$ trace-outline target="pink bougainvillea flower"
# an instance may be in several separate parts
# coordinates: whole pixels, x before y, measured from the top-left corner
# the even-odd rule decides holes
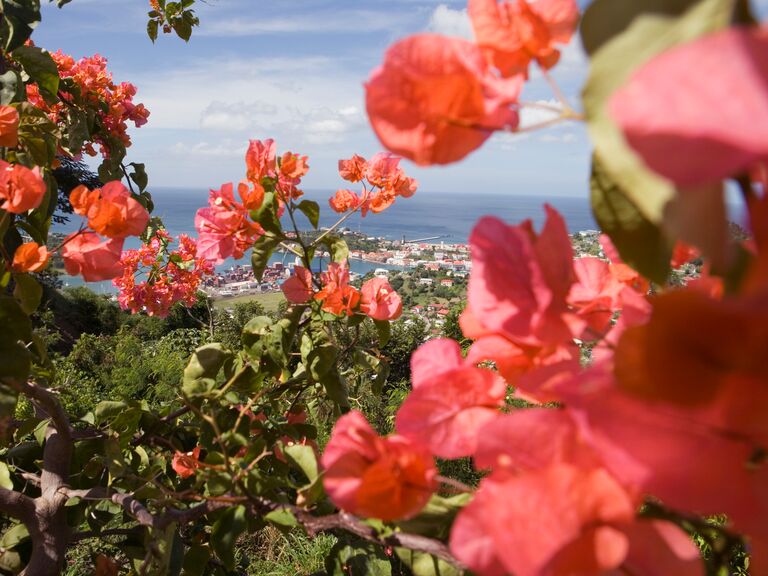
[[[296,304],[304,303],[311,299],[314,292],[312,281],[312,274],[310,270],[297,265],[294,269],[294,274],[281,285],[281,289],[285,295],[286,299],[290,302]]]
[[[590,333],[581,337],[585,339],[592,340],[600,336],[608,330],[614,314],[622,308],[621,295],[624,290],[630,289],[612,274],[608,263],[597,258],[587,257],[574,259],[573,265],[577,280],[571,287],[567,301],[574,309],[579,317],[587,323]]]
[[[491,574],[513,573],[517,576],[534,576],[596,573],[618,567],[625,557],[628,549],[628,538],[615,526],[632,522],[637,501],[604,469],[595,467],[581,467],[566,463],[559,463],[518,474],[495,473],[482,481],[473,501],[459,513],[451,531],[450,546],[453,553],[472,570],[484,574],[488,567]],[[563,555],[567,555],[569,562],[565,570],[551,570]]]
[[[15,107],[2,105],[0,108],[0,146],[7,147],[17,147],[18,141],[19,114]]]
[[[349,285],[349,271],[347,265],[332,262],[321,276],[322,284],[322,289],[315,294],[314,298],[323,302],[322,309],[332,314],[349,316],[353,315],[360,302],[360,292],[355,288]]]
[[[650,288],[650,282],[629,266],[623,262],[617,250],[610,239],[606,234],[599,235],[599,243],[606,257],[610,262],[610,269],[615,278],[626,285],[643,294],[647,294]]]
[[[0,208],[12,213],[21,214],[40,206],[47,189],[38,167],[30,169],[18,164],[10,164],[0,159]]]
[[[338,165],[339,175],[345,180],[351,182],[358,182],[364,179],[367,168],[367,161],[361,156],[356,154],[351,157],[353,158],[339,160]]]
[[[222,186],[220,190],[210,190],[209,206],[198,210],[195,217],[195,227],[198,232],[197,255],[218,264],[229,257],[240,258],[263,233],[262,227],[249,219],[249,211],[260,206],[264,198],[264,189],[256,182],[251,189],[246,183],[242,182],[237,185],[242,203],[235,201],[233,184],[229,183]]]
[[[759,127],[768,125],[768,99],[765,94],[768,77],[768,27],[733,27],[666,51],[646,64],[632,76],[627,84],[616,92],[609,102],[610,112],[624,132],[629,143],[652,169],[682,186],[691,186],[716,181],[749,169],[755,163],[768,159],[768,139]],[[739,98],[731,98],[726,87],[739,85]]]
[[[477,447],[479,430],[498,415],[506,394],[506,383],[491,371],[476,367],[462,358],[458,343],[448,339],[434,339],[424,344],[412,355],[412,375],[413,389],[398,411],[395,424],[397,432],[428,446],[433,454],[445,458],[455,458],[472,455]]]
[[[97,233],[110,238],[122,238],[141,235],[145,229],[149,220],[149,213],[139,202],[132,198],[129,190],[119,181],[113,181],[106,184],[101,188],[90,191],[83,185],[77,187],[70,194],[70,200],[76,212],[87,217],[89,227]]]
[[[361,199],[353,191],[346,189],[339,189],[332,198],[329,199],[329,205],[336,213],[341,213],[356,209],[361,204]]]
[[[194,475],[196,469],[200,468],[200,457],[201,447],[196,447],[192,451],[184,453],[177,451],[174,455],[172,461],[172,468],[181,478],[185,479]]]
[[[578,6],[575,0],[501,0],[469,0],[468,11],[478,45],[483,48],[489,61],[505,76],[520,74],[527,75],[528,65],[534,59],[544,68],[549,68],[555,65],[559,59],[560,52],[555,48],[555,44],[568,44],[579,20]]]
[[[617,388],[607,365],[597,365],[582,376],[585,385],[573,388],[579,391],[566,399],[570,410],[577,414],[577,422],[588,427],[591,444],[599,452],[604,463],[619,480],[659,499],[672,509],[691,510],[704,515],[727,514],[732,529],[745,533],[751,540],[752,569],[761,574],[767,562],[768,528],[765,523],[768,510],[768,469],[757,455],[768,439],[764,415],[768,401],[768,392],[763,382],[752,379],[731,387],[704,405],[684,405],[638,398]],[[689,375],[688,381],[695,390],[697,382]]]
[[[469,41],[430,34],[420,34],[397,42],[388,49],[383,65],[373,72],[366,86],[366,107],[374,131],[387,148],[421,165],[450,163],[459,160],[483,144],[495,130],[516,128],[519,114],[509,106],[516,103],[522,86],[522,78],[500,79],[491,73],[479,48]]]
[[[485,217],[477,223],[470,237],[473,270],[469,280],[468,303],[476,320],[489,332],[500,334],[518,345],[541,346],[545,344],[560,344],[570,341],[579,332],[575,330],[577,318],[569,313],[566,299],[574,279],[572,246],[563,219],[551,206],[545,205],[547,218],[541,233],[535,233],[531,221],[527,220],[517,226],[510,226],[495,217]]]
[[[87,281],[99,281],[112,279],[122,274],[123,268],[120,262],[123,240],[119,238],[104,240],[95,233],[90,232],[72,234],[65,239],[61,253],[67,274],[74,276],[80,275]]]
[[[422,509],[437,488],[435,478],[437,474],[433,459],[426,449],[401,436],[395,435],[383,438],[376,434],[360,412],[352,411],[337,420],[321,461],[324,470],[323,484],[331,500],[342,509],[361,516],[392,520],[407,518],[415,515]]]
[[[273,139],[268,139],[263,141],[257,140],[251,140],[247,149],[245,158],[247,169],[247,178],[254,183],[260,183],[261,179],[265,177],[274,177],[276,174],[276,154],[275,143]]]
[[[376,320],[394,320],[400,317],[402,310],[402,302],[400,297],[385,278],[375,277],[365,282],[361,288],[361,301],[360,308],[362,312]]]
[[[18,247],[13,257],[12,268],[14,272],[37,272],[45,268],[48,262],[49,254],[46,246],[41,246],[35,242],[27,242]]]

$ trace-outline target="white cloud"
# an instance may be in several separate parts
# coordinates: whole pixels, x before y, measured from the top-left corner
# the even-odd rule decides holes
[[[243,158],[244,156],[248,142],[241,142],[237,143],[229,141],[214,144],[208,142],[202,141],[197,143],[179,142],[170,147],[170,151],[173,156],[182,157],[192,157],[206,159],[237,158]]]
[[[458,37],[473,40],[474,36],[466,8],[458,10],[451,9],[446,4],[439,4],[431,14],[427,29],[429,31],[453,37]]]
[[[554,133],[546,133],[541,135],[538,139],[540,142],[553,143],[557,143],[568,144],[576,142],[577,138],[573,132],[565,132],[560,134]]]
[[[216,19],[212,17],[202,21],[197,33],[201,36],[253,36],[269,34],[303,33],[318,34],[340,33],[391,32],[400,31],[407,27],[413,18],[410,14],[401,12],[370,10],[361,10],[344,10],[336,13],[330,18],[327,14],[320,17],[314,14],[302,15],[293,15],[289,17],[267,17],[260,15],[245,17],[241,14],[235,17]]]

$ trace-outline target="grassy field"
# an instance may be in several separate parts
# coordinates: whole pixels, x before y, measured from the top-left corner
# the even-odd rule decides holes
[[[276,310],[281,302],[285,300],[284,296],[282,292],[271,292],[261,294],[247,295],[224,298],[215,300],[213,305],[217,308],[227,308],[239,303],[254,301],[259,302],[268,313]]]

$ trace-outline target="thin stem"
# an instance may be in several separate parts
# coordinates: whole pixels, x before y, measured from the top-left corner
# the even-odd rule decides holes
[[[437,481],[445,485],[452,487],[461,492],[470,493],[474,493],[475,489],[472,487],[457,480],[440,475],[436,476]]]
[[[557,83],[554,79],[544,67],[540,65],[540,69],[544,78],[550,86],[554,94],[561,104],[565,110],[573,110],[573,108],[570,104]]]

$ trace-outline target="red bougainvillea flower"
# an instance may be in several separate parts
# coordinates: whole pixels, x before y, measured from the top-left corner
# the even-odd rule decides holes
[[[321,460],[324,469],[323,484],[331,500],[342,509],[361,516],[379,518],[386,521],[408,518],[418,513],[424,506],[437,488],[435,478],[437,474],[433,459],[426,449],[401,436],[395,435],[383,438],[376,434],[360,412],[353,411],[338,419]]]
[[[90,232],[72,234],[65,239],[61,253],[67,274],[74,276],[80,275],[87,281],[97,281],[108,280],[120,275],[123,270],[120,260],[122,247],[124,240],[120,238],[104,240],[95,233]]]
[[[0,108],[0,146],[7,147],[17,147],[18,141],[19,114],[15,107],[2,105]]]
[[[487,217],[480,220],[471,233],[470,240],[473,269],[469,280],[468,303],[473,315],[488,331],[503,335],[518,345],[560,344],[571,340],[580,332],[574,330],[578,320],[569,312],[566,299],[575,277],[573,267],[573,252],[565,224],[560,214],[549,205],[545,205],[547,218],[541,233],[535,233],[531,221],[527,220],[517,226],[509,226],[497,218]]]
[[[264,198],[264,190],[259,183],[250,185],[241,181],[238,185],[238,193],[243,203],[237,202],[234,197],[233,186],[230,182],[222,186],[220,190],[210,190],[209,207],[198,209],[195,218],[195,227],[198,232],[197,255],[218,264],[224,261],[227,257],[241,258],[244,254],[263,233],[262,227],[249,219],[250,211],[260,206]]]
[[[360,292],[355,288],[349,285],[349,271],[347,265],[332,262],[321,276],[323,286],[321,290],[315,294],[314,299],[323,301],[322,308],[323,310],[336,315],[353,315],[360,301]]]
[[[375,277],[362,284],[361,291],[361,301],[360,308],[362,312],[376,320],[394,320],[400,317],[402,310],[402,302],[400,297],[385,278]]]
[[[756,162],[768,159],[768,139],[760,127],[768,125],[768,99],[765,94],[768,77],[768,27],[734,27],[666,51],[649,62],[633,75],[627,84],[615,93],[609,104],[612,115],[623,130],[629,143],[652,169],[680,185],[689,186],[713,182],[749,169]],[[726,87],[739,85],[739,98],[729,97]]]
[[[310,270],[297,265],[294,269],[294,274],[281,285],[281,289],[289,302],[296,304],[304,303],[312,298],[314,291],[312,281],[312,274]]]
[[[476,367],[462,358],[460,346],[455,341],[447,339],[434,339],[417,348],[411,359],[413,389],[398,411],[395,426],[398,433],[428,446],[434,455],[445,458],[455,458],[472,455],[476,448],[479,430],[491,420],[498,416],[499,407],[504,403],[506,388],[504,381],[491,371]]]
[[[522,86],[522,78],[500,79],[491,73],[480,49],[469,41],[422,33],[402,40],[388,48],[383,65],[373,72],[366,86],[366,107],[374,131],[387,148],[421,165],[450,163],[459,160],[483,144],[495,130],[516,128],[519,114],[509,106],[516,103]]]
[[[195,447],[192,451],[184,453],[177,451],[174,455],[172,461],[172,469],[183,479],[193,476],[195,474],[195,470],[200,467],[200,462],[199,460],[201,449],[200,447]]]
[[[332,198],[329,199],[329,205],[336,213],[341,213],[356,209],[361,204],[361,199],[353,191],[346,189],[339,189]]]
[[[263,141],[257,140],[251,140],[248,147],[245,158],[247,170],[247,177],[251,182],[259,184],[263,177],[276,177],[276,153],[275,144],[273,139],[268,139]]]
[[[35,242],[27,242],[18,247],[14,254],[12,268],[14,272],[37,272],[45,268],[48,262],[49,254],[46,246],[41,246]]]
[[[468,11],[478,45],[482,47],[491,63],[505,76],[521,74],[526,76],[529,63],[535,59],[543,68],[550,68],[558,62],[560,53],[553,45],[569,43],[578,22],[579,14],[576,0],[504,0],[500,2],[496,0],[468,0]]]
[[[21,214],[38,207],[41,203],[46,193],[46,186],[38,167],[30,169],[18,164],[12,165],[0,159],[0,208],[12,213]]]
[[[340,176],[345,180],[352,182],[359,182],[365,177],[365,173],[367,169],[367,164],[365,158],[356,154],[349,159],[345,160],[343,159],[338,161],[338,168]]]
[[[122,238],[141,235],[145,229],[149,220],[149,213],[139,202],[132,198],[129,190],[119,181],[111,181],[99,189],[90,190],[81,184],[70,193],[70,201],[76,213],[87,216],[89,227],[99,234],[111,238]]]

